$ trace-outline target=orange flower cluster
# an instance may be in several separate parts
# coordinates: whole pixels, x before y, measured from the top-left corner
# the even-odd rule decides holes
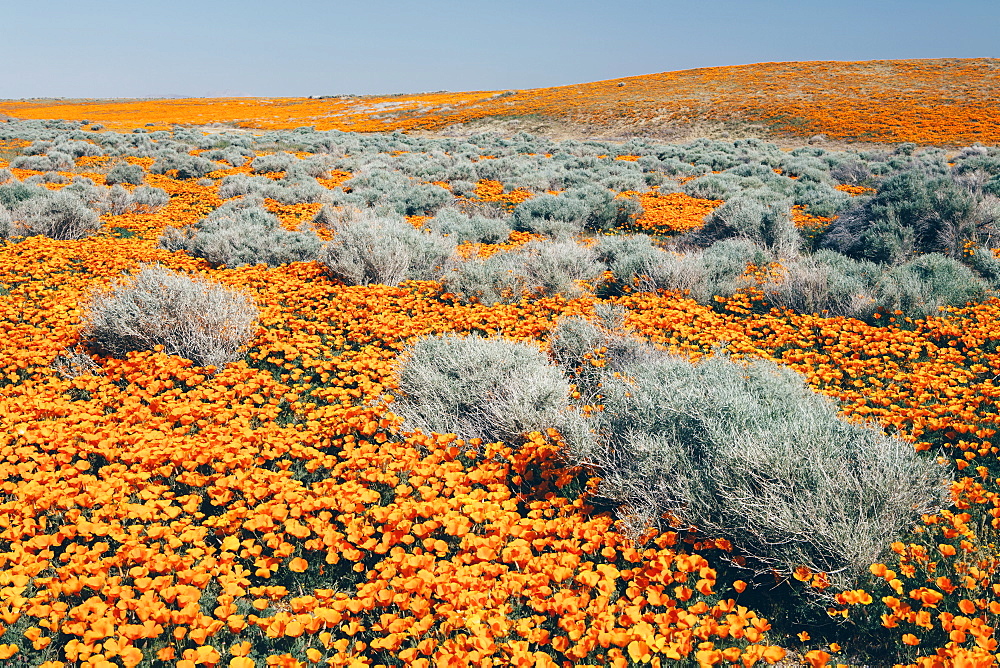
[[[647,193],[639,193],[625,192],[621,196],[637,196],[644,213],[629,226],[640,232],[665,233],[678,233],[701,227],[704,223],[705,217],[724,202],[720,200],[705,200],[692,197],[682,192],[663,194],[653,190]]]
[[[808,213],[807,208],[801,205],[792,206],[791,215],[795,227],[799,229],[801,235],[806,239],[810,239],[819,235],[828,227],[830,223],[836,220],[836,216],[828,217],[818,216]]]
[[[482,180],[477,183],[475,190],[475,195],[479,200],[487,202],[498,202],[505,205],[514,206],[532,197],[532,193],[526,190],[518,189],[509,192],[505,192],[504,186],[500,181],[486,180]]]
[[[867,187],[845,184],[840,184],[833,187],[837,190],[847,193],[852,196],[856,196],[868,194],[873,194],[877,192],[876,189]]]
[[[171,126],[221,123],[247,128],[286,129],[308,125],[321,129],[376,131],[435,129],[485,118],[536,115],[614,129],[647,129],[682,128],[701,121],[731,124],[762,123],[778,133],[799,136],[823,135],[852,140],[943,144],[1000,143],[1000,113],[992,101],[998,98],[996,58],[835,62],[827,61],[770,63],[686,70],[558,87],[526,90],[327,98],[241,98],[162,100],[8,101],[0,103],[0,112],[19,118],[88,118],[116,130],[128,130],[152,121],[155,130]]]
[[[974,526],[970,525],[971,514],[946,511],[937,516],[926,517],[920,543],[894,543],[892,548],[898,561],[891,568],[882,563],[871,565],[871,572],[876,580],[873,588],[883,593],[879,598],[884,607],[868,615],[878,614],[882,626],[897,631],[902,644],[918,649],[925,648],[933,653],[917,658],[916,665],[929,668],[948,665],[996,666],[998,643],[995,631],[1000,620],[1000,584],[996,584],[1000,566],[1000,559],[992,544],[984,544]],[[955,487],[959,507],[968,506],[970,501],[992,505],[991,515],[1000,517],[1000,496],[972,478],[965,478]],[[836,601],[846,606],[871,606],[874,600],[868,592],[858,591],[839,594]]]

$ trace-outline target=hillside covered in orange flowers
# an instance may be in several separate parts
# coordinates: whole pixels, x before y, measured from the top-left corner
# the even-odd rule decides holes
[[[119,131],[150,124],[154,127],[218,124],[243,128],[289,129],[301,126],[349,131],[440,130],[451,126],[486,120],[526,118],[570,123],[593,135],[683,137],[696,128],[709,127],[745,132],[749,126],[766,135],[808,137],[820,134],[841,140],[951,145],[1000,142],[1000,59],[930,59],[918,60],[843,62],[790,62],[702,68],[541,89],[378,96],[315,96],[307,98],[248,98],[136,100],[29,100],[0,102],[0,114],[27,119],[61,118],[91,121]]]

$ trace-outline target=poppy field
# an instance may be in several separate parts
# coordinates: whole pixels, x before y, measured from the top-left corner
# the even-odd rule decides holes
[[[702,142],[679,148],[640,140],[619,144],[482,136],[466,142],[307,129],[210,136],[183,129],[97,133],[74,122],[30,121],[0,123],[0,211],[8,222],[0,246],[0,658],[8,666],[231,666],[455,666],[830,665],[995,666],[1000,660],[996,628],[1000,618],[1000,440],[1000,310],[989,226],[1000,184],[1000,154],[993,148],[921,151],[912,145],[864,155],[809,148],[789,154],[762,142]],[[806,567],[761,569],[733,537],[705,533],[666,517],[640,531],[626,521],[626,510],[600,491],[600,472],[566,459],[563,433],[545,428],[506,442],[408,430],[394,408],[400,356],[420,337],[451,333],[526,342],[547,352],[552,331],[566,317],[590,318],[610,304],[620,309],[628,335],[693,361],[715,355],[768,360],[799,373],[814,391],[835,400],[844,420],[871,423],[937,463],[949,482],[945,501],[886,546],[880,558],[849,583]],[[94,301],[153,265],[219,285],[255,304],[257,321],[233,362],[205,367],[160,345],[110,355],[89,332]],[[884,255],[858,251],[832,233],[897,200],[893,188],[942,189],[947,178],[962,213],[935,213],[900,231],[863,228]],[[429,274],[415,261],[390,282],[354,270],[338,249],[368,224],[381,225],[411,251],[432,236],[441,269]],[[834,266],[835,254],[852,282],[850,310],[829,287],[817,309],[780,301],[796,271]],[[119,117],[125,126],[199,122],[187,101],[146,103]],[[964,143],[967,131],[988,142],[996,129],[984,115],[982,129],[924,129],[916,122],[881,138]],[[942,289],[929,277],[918,299],[886,278],[912,269],[956,282]],[[40,221],[63,219],[66,206],[89,230],[61,239]],[[705,268],[739,252],[736,272],[711,284]],[[51,106],[3,103],[0,108],[19,117],[53,113]],[[919,236],[931,220],[958,236],[954,243]],[[553,252],[566,260],[555,279],[536,273]],[[85,113],[114,129],[115,103]],[[502,104],[493,94],[466,94],[470,104]],[[646,264],[627,272],[625,260],[642,253]],[[363,130],[419,127],[387,122]],[[844,124],[846,137],[870,132]]]
[[[756,125],[779,136],[804,137],[822,134],[834,139],[915,143],[927,145],[964,145],[979,141],[995,144],[1000,136],[1000,118],[996,109],[998,60],[985,58],[842,62],[788,62],[694,69],[541,89],[362,96],[323,93],[307,98],[256,99],[252,98],[150,100],[33,100],[0,102],[0,113],[24,119],[85,118],[120,132],[143,126],[164,130],[173,125],[217,125],[278,130],[302,126],[360,132],[436,130],[486,119],[533,118],[568,121],[604,136],[649,136],[666,130],[682,134],[698,124]]]

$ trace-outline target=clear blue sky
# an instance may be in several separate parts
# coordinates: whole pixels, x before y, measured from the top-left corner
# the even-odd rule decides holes
[[[1000,56],[1000,0],[775,0],[603,0],[425,0],[417,3],[398,0],[285,0],[226,2],[211,0],[0,0],[0,98],[53,97],[130,97],[243,95],[273,96],[479,90],[549,86],[700,67],[797,60],[851,60]]]

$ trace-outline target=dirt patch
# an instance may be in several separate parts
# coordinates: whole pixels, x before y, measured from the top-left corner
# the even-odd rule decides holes
[[[770,131],[763,125],[750,123],[697,121],[682,123],[656,119],[639,123],[624,123],[614,126],[588,125],[555,118],[534,116],[530,117],[491,117],[453,125],[437,130],[412,130],[408,134],[432,138],[465,138],[482,133],[495,133],[507,138],[522,132],[556,141],[573,140],[592,140],[622,143],[634,137],[664,143],[686,143],[701,139],[732,141],[743,139],[757,139],[775,144],[786,151],[810,145],[831,151],[893,149],[892,143],[854,142],[837,139],[793,137],[780,135]]]

